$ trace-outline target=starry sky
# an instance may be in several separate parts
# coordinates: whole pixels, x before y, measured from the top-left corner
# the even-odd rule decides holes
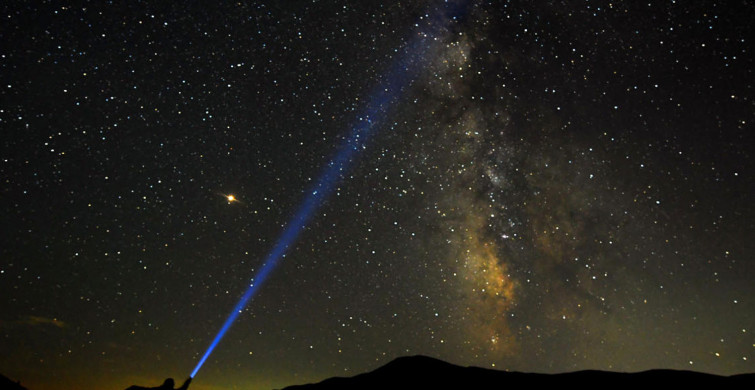
[[[121,390],[133,384],[158,386],[168,375],[180,382],[190,373],[321,174],[358,127],[370,118],[371,134],[336,177],[333,188],[196,377],[191,389],[266,389],[365,372],[403,355],[423,354],[464,365],[547,373],[589,369],[636,371],[654,368],[688,369],[725,375],[755,371],[755,157],[752,25],[755,10],[749,2],[683,1],[305,1],[279,2],[8,2],[0,6],[0,212],[2,223],[0,243],[0,372],[32,389],[96,388]]]

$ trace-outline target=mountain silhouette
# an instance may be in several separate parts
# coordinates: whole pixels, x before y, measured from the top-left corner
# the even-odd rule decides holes
[[[582,389],[587,388],[607,388],[618,386],[622,388],[630,387],[672,385],[676,388],[685,387],[746,388],[755,388],[755,374],[746,374],[730,376],[721,376],[689,371],[667,370],[652,370],[635,373],[625,373],[590,370],[559,374],[543,374],[510,372],[474,367],[463,367],[425,356],[399,357],[374,371],[350,377],[334,377],[315,384],[298,385],[287,387],[283,390],[387,389],[432,389],[436,388],[465,389],[482,389],[524,386],[578,386]]]
[[[577,386],[581,389],[630,388],[669,386],[681,388],[755,389],[755,373],[726,376],[722,376],[691,371],[660,369],[633,373],[625,373],[593,370],[589,370],[558,374],[546,374],[511,372],[475,367],[463,367],[425,356],[418,355],[398,358],[373,371],[350,377],[335,377],[324,380],[318,383],[289,386],[282,390],[325,390],[358,389],[362,390],[431,389],[483,389],[514,388],[528,386]],[[26,390],[28,389],[0,374],[0,390]]]
[[[15,382],[8,378],[3,375],[0,374],[0,390],[27,390],[25,387],[21,386],[19,382]]]

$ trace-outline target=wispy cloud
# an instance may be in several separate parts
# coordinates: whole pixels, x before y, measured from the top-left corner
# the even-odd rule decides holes
[[[26,316],[18,322],[25,325],[35,326],[46,325],[51,325],[60,328],[64,328],[68,325],[66,323],[56,318],[52,318],[40,316]]]

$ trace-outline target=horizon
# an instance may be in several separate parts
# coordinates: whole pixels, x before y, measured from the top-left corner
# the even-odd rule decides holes
[[[467,366],[456,365],[430,356],[422,355],[407,355],[398,357],[365,372],[350,375],[334,376],[326,378],[322,378],[309,382],[294,383],[286,386],[290,386],[319,384],[324,381],[330,379],[347,379],[351,378],[356,379],[363,374],[377,374],[377,369],[391,367],[395,370],[396,365],[400,363],[399,367],[408,368],[422,364],[423,373],[427,373],[428,364],[436,365],[440,364],[444,367],[434,366],[435,369],[445,368],[445,364],[451,364],[452,367],[461,369],[468,368],[480,368],[486,370],[498,371],[502,373],[536,375],[546,376],[564,374],[588,374],[595,373],[626,374],[636,374],[651,373],[655,375],[700,374],[711,375],[722,378],[732,377],[745,375],[755,379],[755,372],[727,375],[721,375],[692,370],[666,369],[661,369],[657,368],[633,372],[610,371],[589,369],[584,369],[568,372],[546,373],[514,371],[501,370],[489,367]],[[196,388],[200,390],[216,389],[218,387],[201,385]],[[380,376],[386,379],[393,379],[398,380],[401,378],[394,378],[383,372]],[[25,387],[24,384],[19,381],[8,378],[6,378]],[[261,387],[252,387],[252,389],[263,388]],[[29,390],[35,390],[35,389],[26,387]],[[177,385],[182,381],[176,381]]]

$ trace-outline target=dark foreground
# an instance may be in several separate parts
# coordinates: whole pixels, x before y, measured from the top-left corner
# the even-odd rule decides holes
[[[0,375],[0,390],[26,390],[26,388],[20,385],[20,383],[12,380],[8,378],[3,375]]]
[[[507,388],[511,386],[579,386],[579,388],[599,388],[652,386],[654,387],[671,385],[675,388],[692,387],[706,387],[720,389],[755,389],[755,374],[746,374],[727,377],[688,371],[664,370],[653,370],[636,373],[623,373],[599,371],[583,371],[560,374],[539,374],[508,372],[472,367],[462,367],[424,356],[399,358],[371,372],[347,378],[338,377],[327,379],[319,383],[286,387],[286,390],[380,389],[431,389],[435,388],[480,389]]]
[[[541,374],[500,371],[474,367],[462,367],[424,356],[400,357],[374,371],[346,378],[334,377],[315,384],[298,385],[287,387],[283,390],[390,389],[486,389],[507,388],[521,386],[578,386],[583,389],[625,388],[647,386],[657,387],[670,385],[675,388],[755,389],[755,373],[730,376],[721,376],[689,371],[665,370],[652,370],[636,373],[622,373],[591,370],[559,374]],[[0,375],[0,390],[27,390],[20,384]]]

